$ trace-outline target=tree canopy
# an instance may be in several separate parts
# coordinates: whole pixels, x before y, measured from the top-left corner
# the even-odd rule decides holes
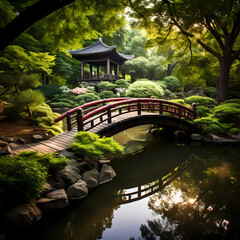
[[[132,25],[145,27],[152,38],[152,42],[160,44],[167,39],[172,41],[177,40],[179,44],[185,52],[187,47],[191,51],[194,45],[197,47],[201,47],[219,60],[220,68],[218,83],[218,102],[222,102],[228,98],[229,75],[231,66],[235,60],[239,58],[240,53],[239,42],[240,20],[240,3],[236,0],[231,1],[225,0],[214,0],[210,1],[206,0],[186,0],[183,2],[178,0],[172,1],[159,1],[151,0],[147,2],[142,0],[136,0],[133,2],[137,11],[133,12],[134,17],[139,19]]]

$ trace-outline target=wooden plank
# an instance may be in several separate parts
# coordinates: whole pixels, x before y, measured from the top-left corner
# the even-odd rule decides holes
[[[56,151],[60,151],[65,150],[65,146],[64,145],[60,146],[57,145],[53,143],[46,143],[42,142],[42,144],[55,150]]]

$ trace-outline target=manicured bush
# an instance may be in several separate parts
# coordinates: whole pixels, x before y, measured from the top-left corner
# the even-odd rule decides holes
[[[93,101],[100,100],[100,97],[92,93],[85,93],[87,94],[79,95],[77,96],[76,99],[80,104],[80,105],[85,103]]]
[[[75,138],[75,142],[71,143],[70,146],[76,154],[77,154],[86,158],[93,159],[99,159],[106,155],[106,154],[117,153],[123,153],[124,151],[124,147],[119,144],[111,138],[105,136],[101,138],[97,134],[88,132],[79,132],[73,137]]]
[[[159,98],[163,96],[164,94],[162,87],[161,87],[156,83],[152,81],[147,81],[143,80],[145,81],[137,81],[130,85],[126,93],[126,96],[129,97],[145,98],[149,98],[152,96]]]
[[[213,87],[205,87],[204,90],[204,92],[208,97],[215,98],[217,97],[217,88]]]
[[[223,102],[225,103],[222,103],[218,106],[214,108],[213,113],[214,113],[214,117],[218,118],[221,122],[230,122],[234,123],[239,124],[240,120],[240,103],[232,103],[226,102],[228,103]]]
[[[173,76],[168,76],[163,79],[165,80],[163,80],[168,89],[173,92],[174,91],[178,90],[177,89],[180,85],[180,83],[177,77]]]
[[[100,83],[96,86],[100,89],[105,90],[114,90],[116,86],[116,85],[106,81]]]
[[[196,112],[198,116],[205,117],[209,115],[210,113],[211,115],[211,111],[209,107],[203,106],[196,106]]]
[[[59,86],[55,85],[48,84],[44,84],[39,86],[38,85],[37,90],[38,90],[44,94],[44,95],[47,99],[51,99],[51,98],[55,97],[56,94],[62,94],[63,92],[63,91]]]
[[[183,105],[190,108],[192,106],[187,103],[182,99],[172,99],[170,100],[169,101]]]
[[[106,91],[103,91],[98,95],[101,99],[114,98],[118,96],[111,91],[104,90]]]
[[[213,99],[208,97],[198,96],[193,95],[195,96],[190,96],[185,98],[184,101],[189,104],[196,103],[196,105],[201,105],[209,107],[213,107],[213,106],[217,105],[217,102]]]

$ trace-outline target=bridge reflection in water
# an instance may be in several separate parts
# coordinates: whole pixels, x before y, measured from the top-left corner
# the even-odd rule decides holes
[[[166,175],[152,182],[132,188],[119,190],[117,193],[118,200],[118,204],[124,204],[137,201],[152,195],[153,194],[163,189],[171,183],[178,177],[191,165],[193,161],[193,157],[190,157],[190,158],[178,166],[169,173]]]

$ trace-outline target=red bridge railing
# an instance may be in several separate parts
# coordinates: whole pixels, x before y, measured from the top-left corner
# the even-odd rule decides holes
[[[56,118],[55,123],[67,117],[67,123],[68,131],[72,130],[72,125],[77,123],[78,131],[87,131],[95,127],[104,122],[111,124],[113,118],[131,112],[137,112],[138,115],[140,115],[144,112],[158,113],[160,115],[169,115],[173,116],[177,118],[184,118],[190,120],[195,119],[196,115],[195,108],[195,104],[190,108],[179,104],[164,100],[159,99],[147,98],[114,98],[110,99],[100,100],[84,104],[69,111]]]

